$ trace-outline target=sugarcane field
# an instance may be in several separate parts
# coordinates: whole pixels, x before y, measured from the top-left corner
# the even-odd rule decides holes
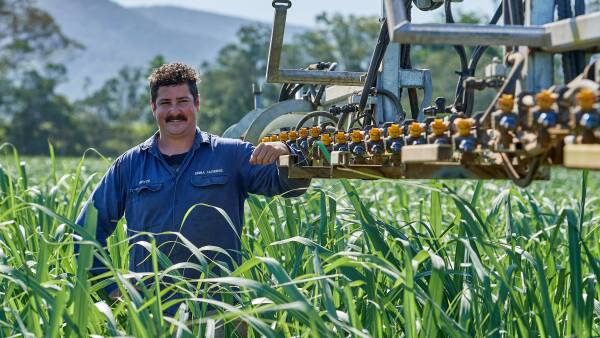
[[[0,337],[362,337],[600,337],[600,1],[594,0],[328,0],[233,0],[222,2],[179,0],[0,0]]]

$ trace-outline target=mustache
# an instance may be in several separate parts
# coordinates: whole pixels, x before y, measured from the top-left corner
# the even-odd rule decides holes
[[[168,116],[166,119],[166,122],[170,122],[174,120],[178,120],[187,121],[187,117],[185,115],[181,114],[177,114],[177,115]]]

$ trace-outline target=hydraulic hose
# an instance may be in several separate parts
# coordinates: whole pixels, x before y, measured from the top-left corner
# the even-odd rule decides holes
[[[359,111],[363,112],[366,106],[371,88],[375,86],[377,78],[377,73],[386,51],[389,44],[390,38],[388,31],[387,19],[383,19],[379,36],[377,44],[372,56],[368,71],[366,80],[363,89],[359,104]]]
[[[527,187],[533,180],[542,162],[543,155],[538,156],[533,159],[533,162],[528,169],[527,174],[523,177],[517,172],[506,153],[500,153],[501,158],[503,166],[507,174],[512,181],[518,186],[522,188]]]
[[[576,76],[582,72],[585,66],[585,54],[581,51],[572,51],[570,52],[566,52],[562,54],[563,74],[565,83],[572,81]],[[558,17],[560,20],[574,17],[571,8],[572,0],[556,0]],[[575,0],[576,15],[582,15],[585,11],[585,4],[583,1]]]
[[[473,110],[474,104],[474,89],[465,89],[463,81],[458,83],[457,90],[458,95],[456,96],[454,105],[456,106],[458,102],[463,102],[463,109],[466,116],[471,116]],[[476,46],[473,51],[469,64],[467,72],[468,76],[474,76],[479,62],[481,58],[485,52],[488,48],[488,46]],[[492,25],[497,24],[502,16],[503,12],[503,7],[502,2],[498,7],[494,15],[488,24]]]
[[[380,32],[376,46],[372,55],[364,86],[362,91],[358,109],[362,113],[366,106],[371,88],[375,87],[377,78],[377,72],[382,62],[390,40],[388,29],[387,20],[383,19]],[[338,124],[338,129],[342,129],[349,116],[350,116],[351,112],[346,112],[340,117]]]
[[[468,76],[468,62],[465,47],[461,45],[455,45],[453,46],[459,57],[460,62],[460,66],[459,79],[457,85],[455,96],[456,96],[458,102],[463,101],[459,98],[462,94],[462,85],[464,78]],[[451,0],[444,0],[444,6],[446,19],[446,23],[452,24],[455,23],[452,12],[451,4]]]
[[[290,84],[286,83],[284,83],[281,88],[279,96],[278,102],[281,102],[287,100],[287,94],[289,90]]]
[[[384,96],[390,100],[396,109],[397,112],[403,112],[403,111],[400,100],[399,99],[394,93],[386,89],[377,89],[377,94],[382,94],[380,95]],[[405,118],[405,116],[401,116],[399,120],[399,122]]]
[[[336,117],[332,114],[328,112],[322,111],[316,111],[310,113],[306,115],[298,122],[296,126],[296,130],[300,130],[305,123],[309,120],[316,117],[325,117],[337,124],[339,121],[337,117]]]

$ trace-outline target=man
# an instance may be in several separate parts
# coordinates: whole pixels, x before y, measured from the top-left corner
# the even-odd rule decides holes
[[[96,188],[77,220],[77,224],[82,224],[88,207],[92,202],[98,211],[98,220],[96,237],[101,245],[106,246],[106,239],[114,230],[119,220],[125,215],[130,235],[140,232],[179,232],[197,247],[210,245],[226,249],[236,263],[240,263],[240,239],[244,216],[244,202],[250,193],[271,196],[285,193],[287,197],[300,196],[306,189],[311,181],[287,179],[287,172],[278,169],[275,163],[279,156],[289,154],[291,150],[282,142],[261,143],[256,149],[250,144],[237,140],[220,138],[199,130],[196,125],[196,115],[200,104],[196,84],[198,79],[197,74],[192,68],[180,63],[165,64],[154,71],[149,78],[151,97],[151,108],[159,130],[151,138],[118,157]],[[162,251],[175,263],[190,261],[191,253],[175,236],[157,235],[157,241]],[[130,270],[137,272],[152,272],[152,260],[148,258],[148,251],[139,245],[133,245],[130,254]],[[185,269],[182,273],[185,277],[199,278],[199,271],[192,269]],[[92,273],[104,272],[102,264],[95,260]],[[212,259],[227,260],[225,256],[208,255]],[[225,211],[233,224],[228,222],[218,209]],[[113,283],[106,291],[111,292],[117,288]]]

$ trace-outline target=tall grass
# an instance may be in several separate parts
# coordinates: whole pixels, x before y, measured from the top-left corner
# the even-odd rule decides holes
[[[157,248],[156,233],[137,243],[146,250],[155,272],[137,275],[129,271],[127,227],[122,221],[104,249],[94,242],[95,222],[90,216],[83,228],[72,223],[98,177],[81,169],[92,160],[84,159],[65,172],[60,171],[60,160],[51,156],[49,169],[33,178],[30,168],[10,146],[4,146],[0,174],[0,337],[34,336],[43,337],[105,335],[111,336],[168,337],[210,336],[224,322],[229,331],[237,318],[250,325],[250,336],[283,337],[466,337],[528,337],[589,336],[600,335],[598,289],[600,247],[598,190],[599,176],[578,171],[558,171],[558,177],[523,190],[504,182],[315,181],[308,195],[294,200],[250,196],[242,241],[243,264],[230,271],[225,264],[208,259],[207,252],[221,250],[213,247],[196,248],[183,237],[178,238],[200,263],[173,264]],[[110,271],[93,278],[86,273],[94,255],[106,263]],[[122,293],[121,301],[111,302],[100,291],[114,282]],[[202,276],[195,281],[180,277],[182,268],[200,270]],[[174,317],[163,313],[174,305],[178,310]],[[74,242],[82,245],[78,255],[73,254]]]

